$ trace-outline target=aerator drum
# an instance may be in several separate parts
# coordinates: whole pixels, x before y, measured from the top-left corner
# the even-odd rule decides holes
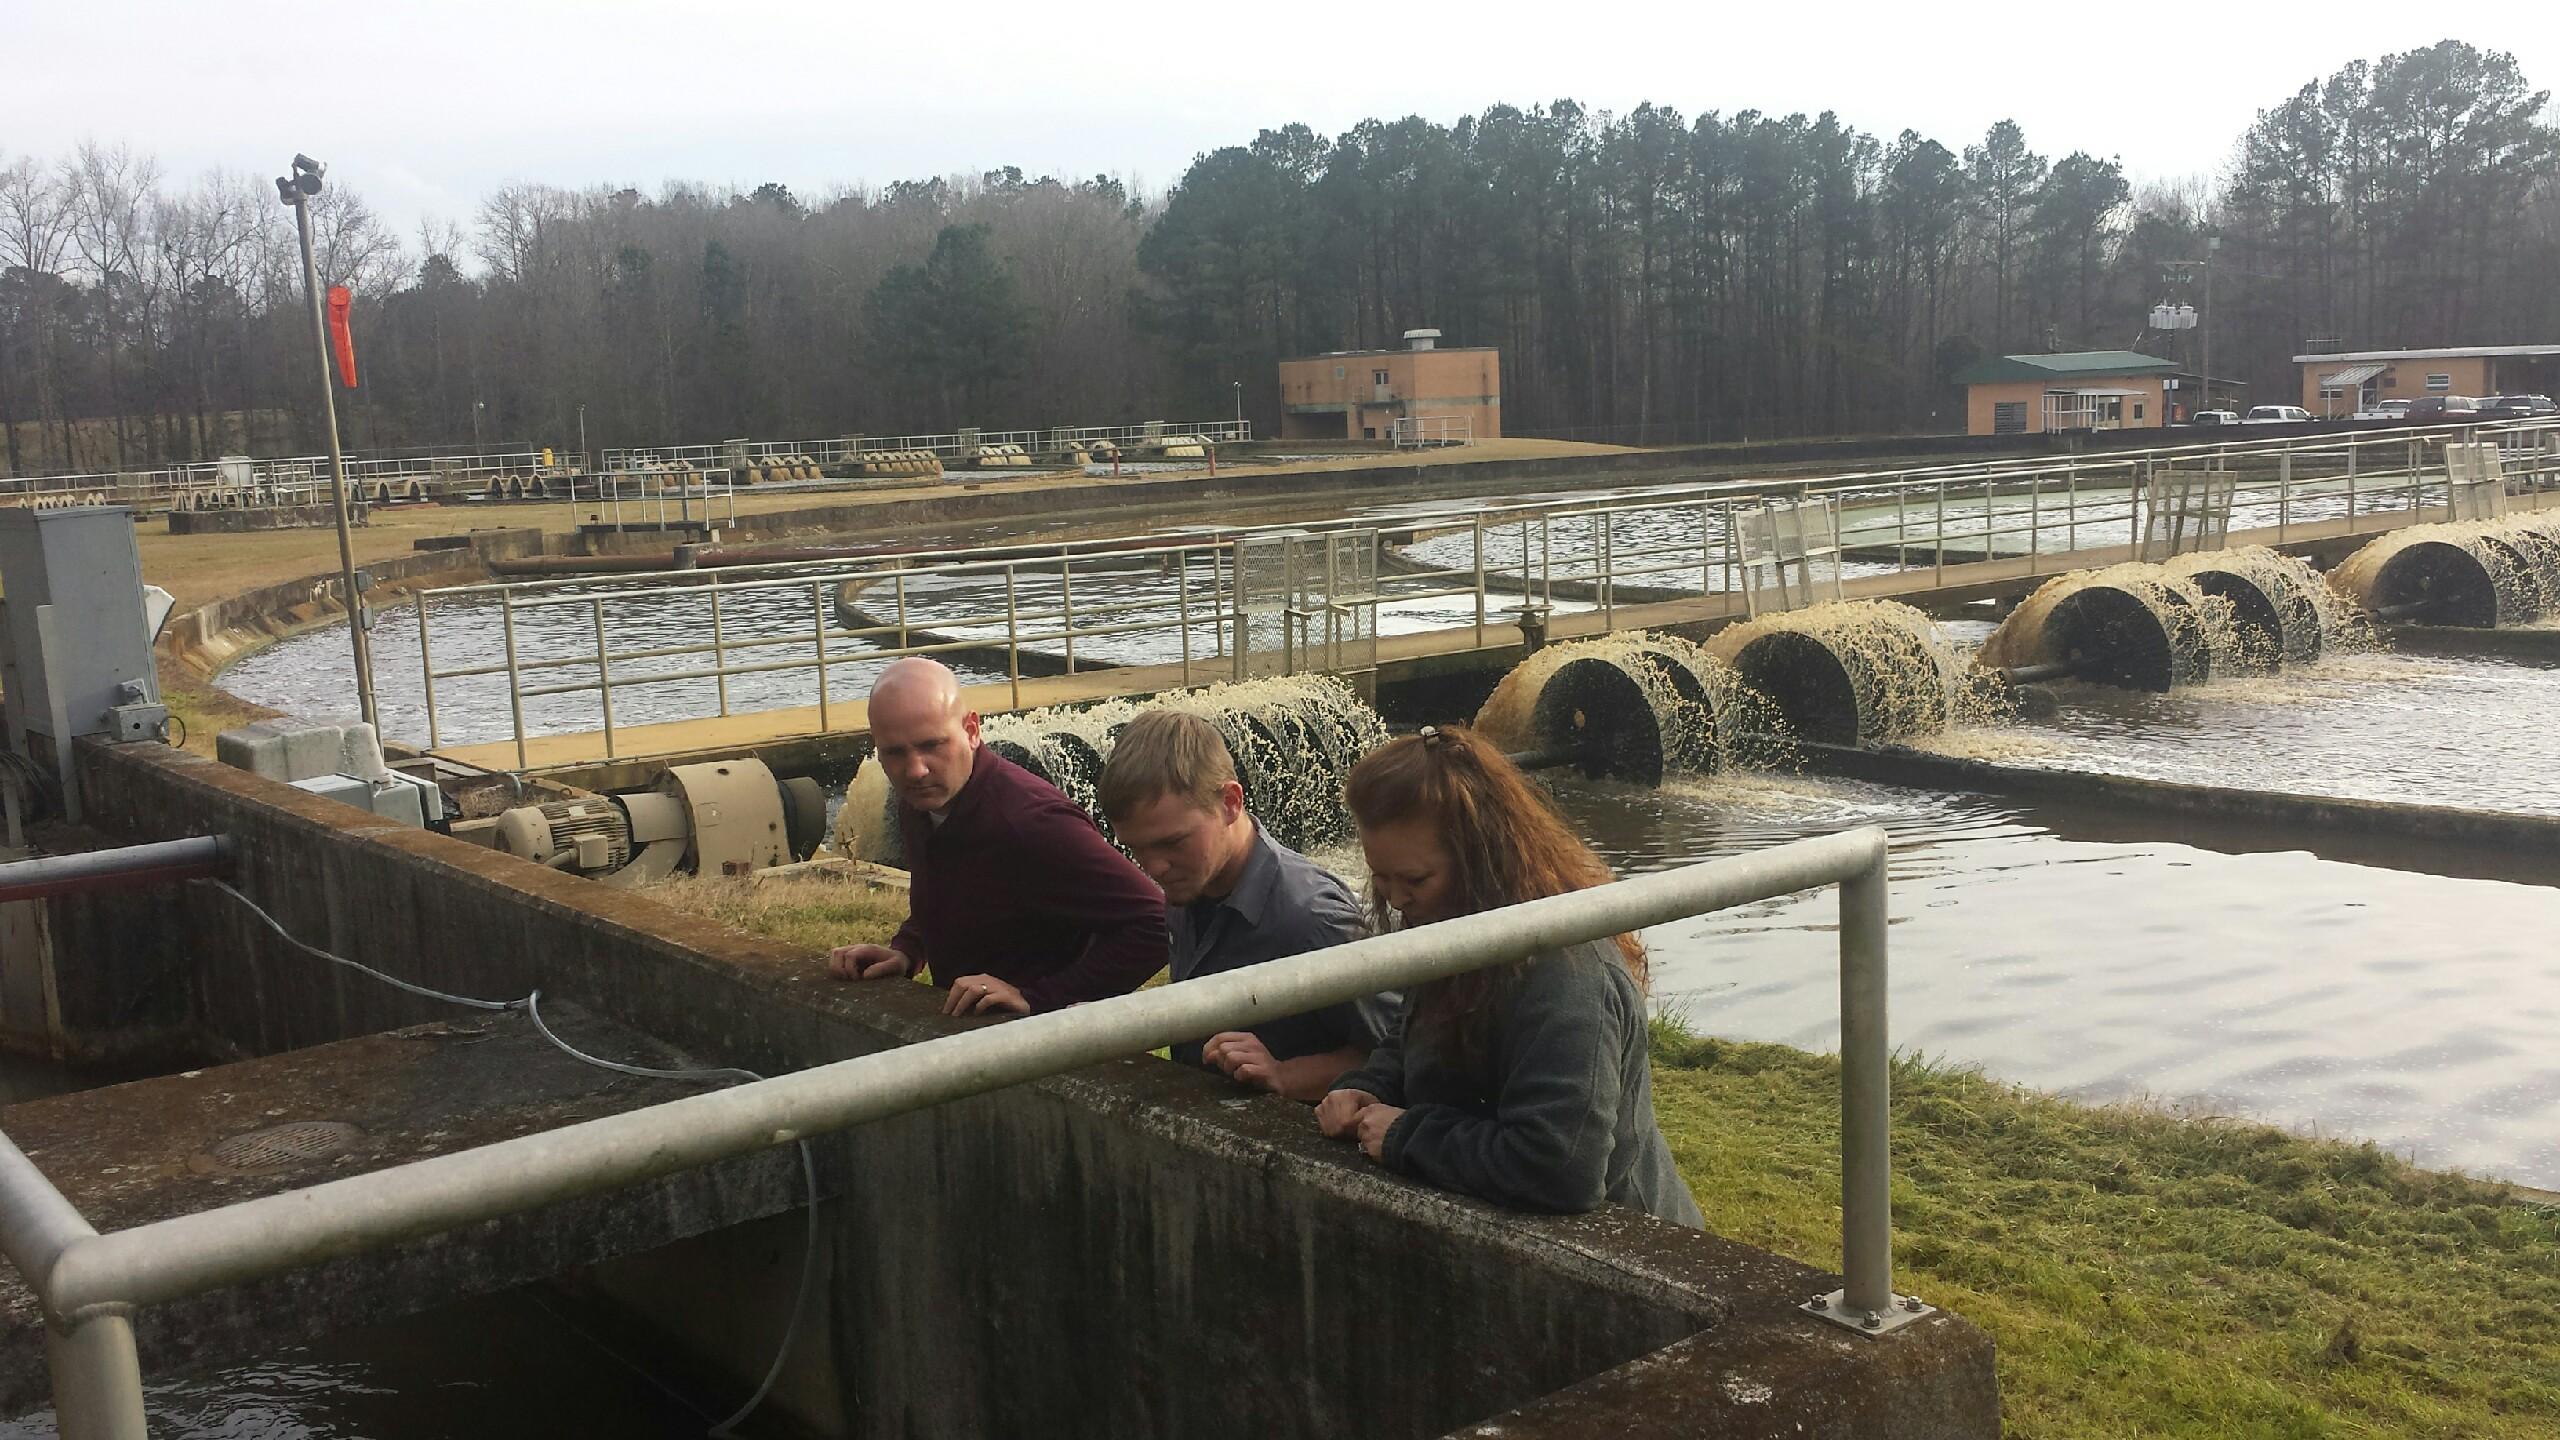
[[[1756,637],[1736,651],[1731,662],[1745,684],[1768,699],[1799,738],[1819,743],[1846,746],[1877,744],[1944,729],[1948,718],[1948,689],[1938,660],[1922,637],[1888,620],[1830,625],[1818,631],[1779,629]]]
[[[2488,562],[2467,547],[2443,540],[2424,540],[2405,545],[2383,562],[2364,595],[2355,597],[2371,611],[2389,613],[2414,604],[2423,606],[2404,617],[2412,623],[2487,628],[2520,618],[2510,613],[2502,614],[2501,590]]]
[[[2202,622],[2187,598],[2173,588],[2090,585],[2063,597],[2045,618],[2045,630],[2050,651],[2075,667],[2076,678],[2128,688],[2162,692],[2208,679],[2212,667]]]
[[[2292,578],[2276,572],[2253,573],[2235,568],[2208,568],[2191,571],[2184,577],[2205,595],[2220,597],[2230,603],[2233,627],[2241,634],[2245,655],[2264,668],[2273,669],[2278,663],[2297,664],[2318,660],[2323,648],[2321,618],[2315,603]]]
[[[1537,748],[1562,757],[1589,777],[1659,786],[1667,769],[1714,770],[1719,760],[1714,703],[1706,682],[1680,654],[1664,648],[1640,646],[1617,654],[1583,656],[1566,662],[1547,676],[1531,708]]]

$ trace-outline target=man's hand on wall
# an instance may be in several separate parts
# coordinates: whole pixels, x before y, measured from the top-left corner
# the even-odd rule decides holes
[[[953,1016],[999,1012],[1026,1014],[1030,1012],[1030,1004],[1017,987],[994,976],[981,974],[960,977],[952,983],[944,1007],[944,1013]]]
[[[1216,1034],[1203,1044],[1203,1061],[1239,1083],[1279,1093],[1281,1089],[1278,1064],[1264,1043],[1250,1032],[1232,1031]]]
[[[914,968],[910,958],[898,951],[873,942],[837,947],[829,952],[830,972],[838,979],[860,979],[865,980],[903,977],[912,973]]]

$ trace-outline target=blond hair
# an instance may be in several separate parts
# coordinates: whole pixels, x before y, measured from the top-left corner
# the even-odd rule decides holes
[[[1163,795],[1179,795],[1198,809],[1215,810],[1224,786],[1237,780],[1235,765],[1224,739],[1210,722],[1196,714],[1159,708],[1141,713],[1119,731],[1098,787],[1098,802],[1105,816],[1118,821]]]

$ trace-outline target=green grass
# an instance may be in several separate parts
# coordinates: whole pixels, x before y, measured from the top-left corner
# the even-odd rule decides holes
[[[1966,1315],[1998,1341],[2007,1433],[2017,1437],[2560,1436],[2560,1209],[2514,1203],[2494,1186],[2412,1167],[2370,1146],[2311,1140],[2260,1125],[2186,1118],[2136,1106],[2083,1106],[1923,1062],[1896,1066],[1893,1126],[1898,1287]],[[1701,1039],[1671,1021],[1656,1024],[1656,1110],[1712,1230],[1825,1267],[1838,1266],[1838,1062],[1786,1048]]]
[[[1996,1339],[2007,1433],[2019,1440],[2245,1437],[2560,1437],[2560,1208],[2515,1203],[2498,1187],[2410,1166],[2372,1147],[2301,1138],[2266,1126],[2177,1116],[2151,1107],[2080,1105],[1926,1062],[1902,1060],[1893,1075],[1897,1287],[1965,1315]],[[1654,1026],[1655,1096],[1660,1121],[1712,1231],[1827,1268],[1838,1267],[1838,1064],[1833,1057],[1700,1037],[1668,1018]],[[749,931],[808,948],[886,938],[903,916],[904,896],[835,881],[690,880],[652,889],[653,895]]]

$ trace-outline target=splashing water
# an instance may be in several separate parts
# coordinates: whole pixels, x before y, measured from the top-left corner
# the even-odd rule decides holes
[[[1841,743],[1877,744],[1937,733],[1950,727],[1999,723],[2015,711],[2007,686],[1967,662],[1934,623],[1916,609],[1895,601],[1864,600],[1832,603],[1759,617],[1717,633],[1708,648],[1785,710],[1794,729],[1809,738]]]

